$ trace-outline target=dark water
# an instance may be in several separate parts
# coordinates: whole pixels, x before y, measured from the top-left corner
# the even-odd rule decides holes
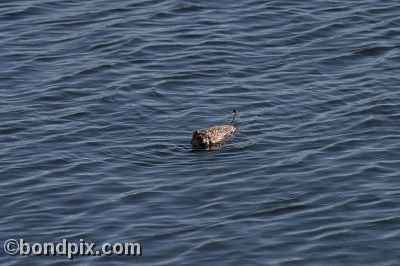
[[[99,1],[8,0],[0,2],[0,219],[1,246],[7,238],[22,238],[29,242],[57,242],[66,237],[71,243],[82,238],[88,242],[140,242],[144,256],[76,257],[74,263],[88,265],[400,265],[400,3],[396,1],[260,1],[256,0],[234,1]],[[240,135],[217,151],[193,151],[189,143],[192,130],[230,121],[233,107],[240,110]],[[63,265],[70,262],[66,257],[10,257],[1,250],[1,265]]]

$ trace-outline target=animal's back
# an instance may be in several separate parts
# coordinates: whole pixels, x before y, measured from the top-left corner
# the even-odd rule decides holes
[[[213,144],[218,144],[222,142],[228,137],[232,135],[236,130],[236,127],[232,125],[218,125],[220,126],[215,126],[208,129],[207,128],[207,133],[210,139],[210,143]]]

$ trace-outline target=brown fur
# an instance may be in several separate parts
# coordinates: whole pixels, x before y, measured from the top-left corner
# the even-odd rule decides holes
[[[238,113],[236,109],[234,110],[235,114],[230,126],[228,125],[220,125],[211,127],[205,130],[194,131],[192,134],[192,138],[191,143],[193,146],[202,147],[207,147],[219,145],[223,143],[227,139],[233,136],[236,131],[237,131],[236,122],[238,118]]]

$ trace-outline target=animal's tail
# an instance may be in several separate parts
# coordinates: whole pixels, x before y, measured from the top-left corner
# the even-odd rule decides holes
[[[234,112],[234,116],[231,123],[233,126],[236,126],[236,124],[239,118],[239,113],[237,109],[234,109],[233,112]]]

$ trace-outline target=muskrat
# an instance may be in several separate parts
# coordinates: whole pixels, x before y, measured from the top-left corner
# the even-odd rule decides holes
[[[201,130],[195,131],[192,134],[191,144],[194,146],[205,148],[212,146],[216,146],[221,144],[227,139],[233,136],[237,129],[236,123],[239,117],[238,111],[234,108],[234,116],[230,125],[219,125],[211,127],[205,130]]]

